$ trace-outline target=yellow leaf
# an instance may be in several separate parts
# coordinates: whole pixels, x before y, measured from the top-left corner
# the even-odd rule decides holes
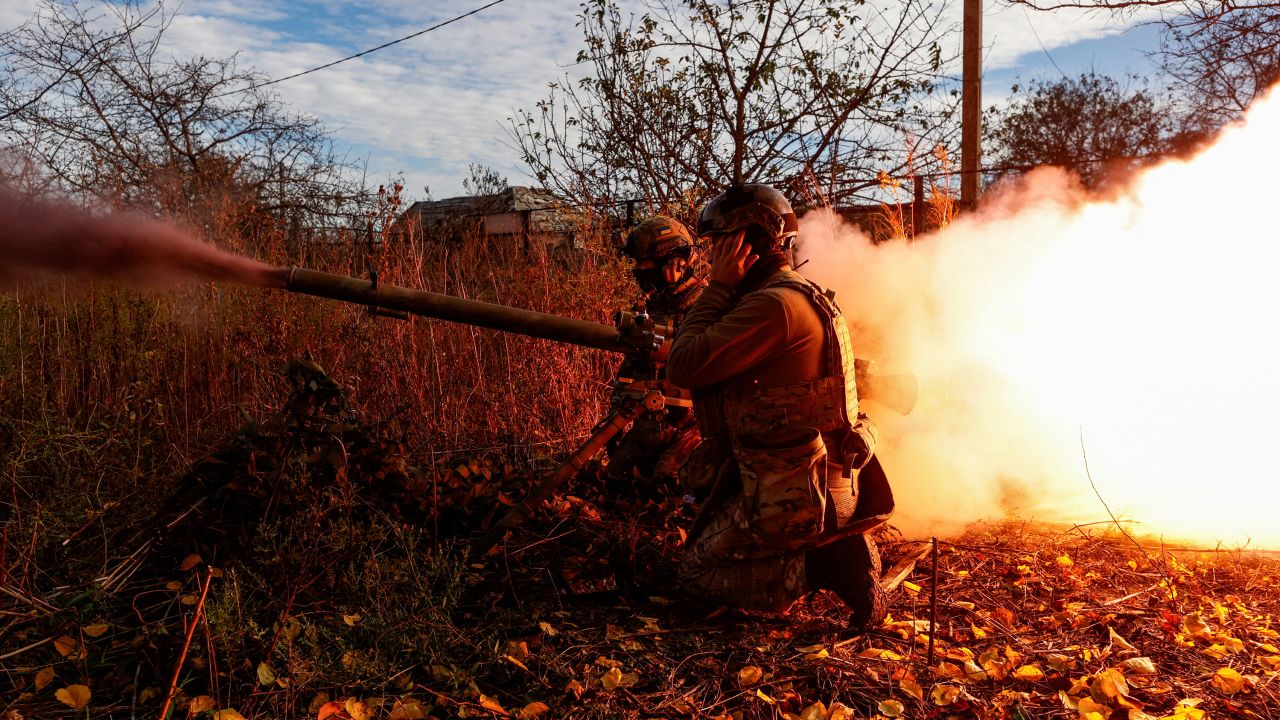
[[[89,637],[96,638],[101,636],[106,633],[109,627],[106,623],[95,623],[82,628],[83,633]]]
[[[555,627],[544,621],[539,623],[539,627],[543,633],[550,637],[554,637],[559,634]]]
[[[931,699],[935,705],[944,706],[955,703],[960,696],[961,690],[958,686],[940,684],[934,686],[931,692]]]
[[[965,601],[956,601],[952,603],[955,607],[971,611],[975,610],[976,606],[973,602]]]
[[[801,653],[818,653],[826,647],[822,644],[815,644],[802,647],[797,647],[796,650]]]
[[[354,627],[357,624],[362,620],[362,615],[358,614],[343,614],[343,621],[346,625]]]
[[[914,583],[909,581],[902,581],[901,586],[912,595],[917,595],[922,589],[920,585]]]
[[[763,670],[756,666],[745,666],[738,672],[738,683],[740,687],[744,687],[755,684],[761,680],[763,676]]]
[[[756,689],[756,695],[758,698],[771,705],[776,704],[776,700],[771,697],[767,694],[761,689]]]
[[[602,686],[607,690],[614,690],[620,683],[623,674],[619,667],[615,666],[602,675],[600,681]]]
[[[1208,639],[1211,634],[1209,626],[1204,621],[1198,612],[1194,612],[1183,617],[1183,626],[1184,632],[1193,637]]]
[[[1211,679],[1211,684],[1215,689],[1224,694],[1233,694],[1243,689],[1246,683],[1245,679],[1239,672],[1232,668],[1225,667],[1218,670]]]
[[[1275,671],[1280,670],[1280,655],[1274,655],[1270,656],[1264,656],[1259,658],[1259,661],[1270,670]]]
[[[1109,706],[1100,703],[1087,696],[1080,699],[1077,705],[1076,709],[1081,720],[1104,720],[1110,717],[1111,711]]]
[[[1109,627],[1108,630],[1110,642],[1114,645],[1125,650],[1133,651],[1137,650],[1131,643],[1114,631],[1114,628]]]
[[[1025,681],[1036,682],[1044,679],[1045,675],[1043,671],[1036,665],[1024,665],[1014,670],[1013,675],[1016,679]]]
[[[188,707],[190,714],[198,714],[210,711],[214,709],[216,704],[213,698],[207,695],[202,695],[194,697],[190,701]]]
[[[65,635],[58,638],[54,641],[54,646],[57,652],[64,657],[78,656],[80,644],[76,639]]]
[[[372,717],[373,713],[372,709],[364,702],[355,697],[348,697],[344,703],[344,708],[353,720],[368,720]],[[481,695],[482,705],[485,696]]]
[[[61,689],[57,690],[55,694],[57,700],[70,707],[77,710],[84,708],[88,703],[91,698],[91,691],[86,685],[74,684]]]
[[[197,599],[195,595],[191,594],[187,594],[180,597],[180,604],[188,606],[194,605],[197,603]]]
[[[275,684],[276,676],[270,667],[264,662],[260,662],[256,670],[257,679],[262,686],[271,686]]]
[[[55,670],[51,666],[41,669],[34,678],[35,690],[40,691],[50,684],[55,676]]]
[[[1157,674],[1157,670],[1152,660],[1148,657],[1139,657],[1126,660],[1120,665],[1123,669],[1135,674],[1142,675],[1152,675]]]
[[[904,711],[904,706],[900,701],[893,699],[882,701],[878,704],[879,712],[887,718],[896,718],[902,715]]]
[[[988,635],[987,631],[975,624],[971,623],[971,632],[974,639],[985,639]]]
[[[532,702],[527,705],[518,713],[518,717],[524,719],[534,718],[550,709],[549,706],[541,702]]]
[[[891,661],[899,661],[903,659],[903,656],[891,650],[875,648],[868,648],[859,653],[860,657],[874,658]]]
[[[807,654],[804,657],[805,660],[812,661],[820,660],[829,657],[829,653],[825,647],[816,652]]]
[[[245,718],[237,711],[233,709],[222,709],[213,713],[212,720],[245,720]]]
[[[1068,555],[1064,554],[1056,557],[1056,564],[1060,567],[1064,568],[1068,568],[1073,567],[1074,563]]]

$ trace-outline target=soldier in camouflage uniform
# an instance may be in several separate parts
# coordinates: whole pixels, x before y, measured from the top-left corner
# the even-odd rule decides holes
[[[680,326],[667,367],[668,380],[692,390],[703,442],[681,470],[682,479],[696,494],[708,496],[690,536],[680,571],[681,582],[690,593],[739,606],[782,611],[798,598],[817,589],[831,589],[852,609],[851,626],[858,629],[882,623],[887,603],[879,582],[879,556],[868,532],[886,522],[894,507],[892,494],[874,453],[875,431],[859,410],[847,324],[831,295],[795,272],[789,264],[789,250],[797,231],[797,218],[783,195],[768,185],[752,184],[732,187],[706,205],[699,218],[699,235],[712,243],[710,282]]]
[[[682,223],[670,217],[656,216],[643,221],[629,232],[622,252],[634,261],[633,273],[642,294],[634,310],[647,313],[658,325],[677,325],[707,283],[707,268],[695,255],[692,235]],[[646,413],[634,422],[629,430],[610,450],[610,459],[605,471],[605,480],[615,494],[628,494],[634,481],[639,478],[652,479],[675,478],[680,466],[700,440],[690,407],[671,405],[656,413]],[[642,354],[626,357],[619,369],[620,389],[626,382],[649,378],[663,380],[663,366]]]

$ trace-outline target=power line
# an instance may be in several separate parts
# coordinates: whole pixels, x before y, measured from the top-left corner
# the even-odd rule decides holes
[[[247,87],[215,95],[210,99],[214,99],[241,92],[245,92],[269,86],[335,66],[342,63],[367,55],[397,44],[420,36],[476,14],[501,3],[506,0],[492,0],[491,2],[455,17],[414,33],[326,64],[304,70],[287,76],[251,85]]]

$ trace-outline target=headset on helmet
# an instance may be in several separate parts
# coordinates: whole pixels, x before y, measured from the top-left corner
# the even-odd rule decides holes
[[[783,248],[789,246],[798,233],[798,220],[789,202],[783,194],[770,185],[753,183],[732,186],[713,199],[702,209],[698,223],[698,235],[735,232],[756,225],[766,232]]]
[[[693,246],[693,239],[688,229],[680,222],[669,217],[657,216],[647,219],[636,226],[628,233],[623,250],[624,254],[636,261],[651,260],[655,261],[664,260],[674,255],[690,256]]]

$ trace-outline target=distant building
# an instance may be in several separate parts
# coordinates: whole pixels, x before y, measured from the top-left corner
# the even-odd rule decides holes
[[[576,249],[575,234],[582,222],[581,213],[565,207],[564,202],[548,190],[529,187],[510,187],[494,195],[454,197],[435,201],[417,201],[404,211],[399,221],[407,227],[421,228],[424,237],[460,241],[470,238],[483,238],[491,241],[508,239],[532,248],[535,244],[547,249]]]

